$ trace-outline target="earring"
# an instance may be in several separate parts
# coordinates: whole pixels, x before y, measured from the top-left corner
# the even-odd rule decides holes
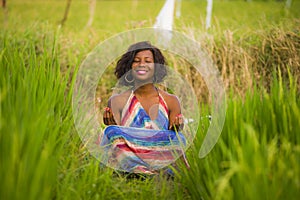
[[[135,82],[134,81],[134,77],[133,79],[129,81],[127,77],[129,74],[129,73],[125,75],[125,81],[129,83]]]

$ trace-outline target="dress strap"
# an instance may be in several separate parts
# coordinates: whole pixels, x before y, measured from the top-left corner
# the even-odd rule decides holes
[[[164,111],[168,117],[169,111],[169,109],[167,104],[165,100],[161,94],[158,90],[159,89],[157,89],[159,97],[159,105],[162,106],[163,110],[164,108]]]
[[[134,96],[133,90],[131,90],[131,93],[122,111],[121,116],[121,121],[122,121],[124,117],[128,112],[130,106],[133,98]]]

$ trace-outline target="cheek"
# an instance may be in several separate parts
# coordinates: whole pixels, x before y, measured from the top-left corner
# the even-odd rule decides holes
[[[139,66],[138,65],[137,63],[136,63],[132,63],[131,68],[133,69]]]
[[[152,63],[150,65],[149,63],[149,68],[153,70],[155,70],[155,65],[156,64]]]
[[[155,74],[156,69],[154,65],[152,65],[150,69],[151,69],[152,75],[156,75]]]

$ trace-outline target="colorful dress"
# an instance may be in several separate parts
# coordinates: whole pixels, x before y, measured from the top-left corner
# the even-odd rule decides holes
[[[100,145],[105,149],[101,162],[112,168],[123,171],[137,173],[147,173],[152,174],[157,172],[158,170],[171,164],[179,157],[184,154],[183,150],[186,143],[185,137],[182,133],[168,130],[169,124],[168,113],[169,113],[167,105],[163,98],[159,93],[158,114],[156,119],[152,120],[136,97],[133,92],[132,92],[121,114],[121,126],[113,125],[107,126],[105,130]]]

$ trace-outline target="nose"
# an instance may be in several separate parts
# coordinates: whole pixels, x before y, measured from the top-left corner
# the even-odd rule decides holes
[[[140,67],[145,68],[147,64],[145,63],[147,62],[143,62],[141,61],[132,66],[135,68],[142,68]]]
[[[140,66],[146,66],[146,64],[145,60],[141,60],[140,62]]]

